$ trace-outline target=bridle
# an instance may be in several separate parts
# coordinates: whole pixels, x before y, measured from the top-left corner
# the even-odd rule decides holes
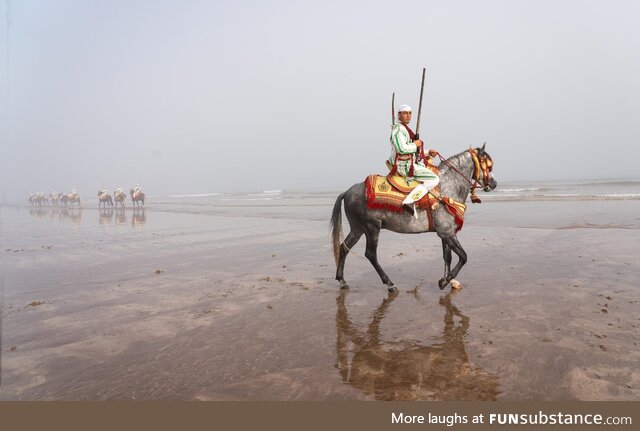
[[[492,171],[493,163],[491,159],[484,153],[479,156],[477,150],[470,147],[468,151],[471,155],[474,165],[474,172],[471,179],[468,178],[462,173],[438,152],[437,155],[441,160],[444,163],[465,179],[470,185],[471,199],[472,203],[481,203],[481,200],[477,196],[475,190],[478,188],[488,188],[490,183],[490,175]],[[483,185],[480,184],[480,172],[482,172],[482,181]]]

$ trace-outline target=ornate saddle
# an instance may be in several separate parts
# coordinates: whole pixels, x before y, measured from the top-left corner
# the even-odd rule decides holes
[[[365,182],[366,204],[369,209],[377,209],[400,213],[406,212],[402,202],[406,197],[418,184],[418,182],[399,175],[389,175],[385,176],[374,174],[367,176]],[[435,229],[432,216],[432,212],[438,209],[440,202],[443,203],[448,212],[454,216],[458,227],[456,232],[462,228],[466,206],[464,203],[458,202],[450,198],[440,195],[439,190],[439,186],[416,203],[418,208],[427,212],[429,224],[429,231],[434,231]]]
[[[385,176],[372,174],[365,181],[368,207],[372,209],[382,209],[401,213],[405,211],[402,203],[409,193],[419,184],[418,182],[399,175],[389,175]],[[434,196],[439,194],[439,187],[435,187],[434,194],[430,193],[418,202],[418,208],[423,209],[436,209],[439,201]]]

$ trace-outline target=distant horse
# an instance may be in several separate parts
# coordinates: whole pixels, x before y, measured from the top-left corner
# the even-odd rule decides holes
[[[124,208],[125,206],[126,193],[120,191],[116,191],[114,194],[114,199],[117,206],[119,204],[121,208]]]
[[[59,195],[57,194],[52,192],[51,194],[50,192],[50,199],[52,206],[57,207],[59,204]]]
[[[376,209],[367,208],[365,182],[354,185],[345,192],[338,196],[334,206],[331,221],[333,250],[337,268],[335,277],[343,289],[349,288],[343,276],[346,256],[364,233],[366,237],[366,249],[365,254],[390,292],[398,290],[377,261],[377,249],[380,229],[386,229],[399,233],[417,233],[428,232],[428,216],[426,211],[419,212],[417,218],[408,212],[398,213]],[[458,202],[464,203],[469,195],[470,189],[482,181],[485,193],[496,188],[497,184],[491,173],[493,164],[484,144],[481,148],[471,149],[460,153],[439,164],[440,195],[449,197]],[[445,263],[444,277],[438,281],[441,290],[454,279],[467,261],[467,256],[457,237],[458,226],[453,215],[448,212],[443,204],[433,211],[433,219],[436,233],[442,239],[443,255]],[[341,209],[343,199],[345,203],[345,211],[351,230],[342,243],[339,241],[342,234],[342,216]],[[459,258],[457,265],[451,271],[452,249]]]
[[[49,203],[49,199],[43,194],[45,193],[38,193],[30,195],[29,200],[31,204],[39,207]]]
[[[101,205],[105,207],[107,203],[111,206],[115,206],[114,205],[112,198],[110,194],[106,192],[98,191],[97,196],[98,196],[99,204],[99,208]]]
[[[130,195],[132,202],[135,206],[140,206],[140,205],[144,206],[145,199],[145,195],[141,190],[135,191],[133,190],[135,189],[130,189]]]
[[[81,208],[82,206],[82,200],[80,195],[74,192],[73,192],[65,196],[67,197],[66,201],[71,204],[78,203]]]

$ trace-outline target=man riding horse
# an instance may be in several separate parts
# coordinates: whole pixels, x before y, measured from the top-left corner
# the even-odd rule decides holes
[[[429,164],[430,158],[435,157],[438,153],[434,150],[429,150],[426,156],[424,152],[424,144],[422,140],[416,138],[416,136],[409,126],[412,115],[412,111],[410,105],[401,105],[398,110],[398,120],[393,126],[390,138],[392,152],[388,162],[391,167],[390,175],[396,174],[407,178],[409,185],[414,179],[418,184],[402,203],[406,205],[417,202],[421,199],[430,191],[438,185],[439,181],[438,175],[430,169]]]
[[[475,194],[475,189],[480,188],[486,192],[496,189],[497,183],[492,173],[493,163],[485,147],[471,148],[445,159],[434,149],[424,153],[424,144],[419,138],[420,109],[415,134],[408,126],[411,119],[411,107],[402,104],[397,111],[398,121],[394,118],[390,140],[392,152],[387,162],[390,171],[389,175],[369,175],[365,181],[354,185],[337,197],[331,217],[332,243],[336,266],[336,278],[343,289],[349,287],[344,278],[344,268],[347,255],[363,235],[367,238],[365,256],[369,260],[385,285],[392,291],[398,290],[378,262],[377,251],[380,230],[385,229],[400,233],[410,233],[435,232],[442,241],[444,264],[444,276],[437,282],[441,290],[450,283],[455,287],[460,285],[455,278],[467,261],[467,255],[457,237],[464,221],[465,203],[470,194],[473,203],[481,202]],[[348,235],[342,240],[342,202],[351,229]],[[436,168],[429,158],[440,156],[441,162]],[[413,215],[408,215],[404,209],[407,204],[413,204]],[[459,259],[455,267],[451,268],[453,252]],[[423,74],[420,102],[421,107],[424,84],[425,68]],[[415,210],[418,206],[426,210],[419,213]],[[405,181],[397,182],[398,176],[403,177]],[[432,190],[439,185],[439,192]],[[395,116],[394,108],[391,115]]]

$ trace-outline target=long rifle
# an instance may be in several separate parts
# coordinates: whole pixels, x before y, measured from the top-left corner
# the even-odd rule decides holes
[[[420,94],[418,113],[416,128],[415,135],[415,140],[419,140],[419,133],[422,105],[424,87],[425,73],[426,69],[424,67],[423,69]],[[415,157],[416,161],[424,159],[424,144],[423,146],[418,147],[415,153]]]
[[[415,135],[417,141],[419,138],[419,134],[420,124],[422,105],[424,86],[426,68],[423,68],[421,85],[418,114]]]
[[[391,126],[393,129],[393,127],[395,123],[395,92],[393,92],[392,97],[392,102],[391,107],[392,119]]]

